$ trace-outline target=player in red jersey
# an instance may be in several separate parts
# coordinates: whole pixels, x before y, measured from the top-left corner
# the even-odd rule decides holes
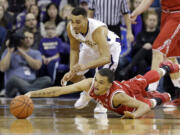
[[[152,70],[148,72],[143,76],[139,75],[127,81],[117,82],[119,81],[114,81],[114,72],[106,68],[100,70],[96,73],[95,78],[92,78],[86,79],[68,86],[60,87],[52,87],[36,91],[28,92],[26,95],[30,97],[49,97],[58,96],[84,90],[89,93],[90,96],[100,103],[106,108],[109,110],[116,112],[122,115],[124,115],[123,118],[137,118],[141,116],[147,112],[152,108],[159,104],[170,101],[170,95],[167,93],[160,93],[156,91],[146,92],[145,89],[148,84],[154,82],[158,80],[166,73],[170,73],[179,72],[179,65],[175,64],[173,64],[168,61],[166,61],[161,64],[159,69],[157,70]]]
[[[158,36],[153,44],[152,49],[153,49],[152,68],[153,69],[157,69],[160,62],[164,61],[167,58],[171,60],[175,63],[177,63],[176,57],[179,56],[180,56],[180,24],[180,0],[161,0],[161,6],[162,10],[161,15],[161,23],[160,32]],[[135,22],[136,17],[150,7],[150,6],[154,0],[142,0],[141,4],[134,10],[130,16],[130,19],[134,24]],[[176,73],[171,75],[172,83],[173,81],[174,86],[180,88],[180,82],[179,84],[180,78],[180,73]],[[149,89],[156,89],[156,88],[158,84],[157,82],[150,85]]]

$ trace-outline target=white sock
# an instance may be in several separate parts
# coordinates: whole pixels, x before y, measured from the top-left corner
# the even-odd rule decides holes
[[[153,91],[157,90],[157,87],[159,83],[159,81],[156,81],[156,82],[149,84],[148,89],[148,91]]]
[[[157,101],[154,99],[150,99],[152,103],[152,108],[153,108],[157,105]]]
[[[162,68],[159,69],[162,71],[162,75],[163,77],[166,73],[166,71]]]

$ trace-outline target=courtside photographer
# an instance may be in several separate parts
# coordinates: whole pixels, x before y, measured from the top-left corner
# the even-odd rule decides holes
[[[32,44],[33,46],[34,40],[34,36],[32,32],[28,31],[23,31],[23,33],[17,33],[10,35],[10,39],[7,44],[7,49],[3,52],[0,63],[0,71],[4,72],[5,73],[4,77],[5,81],[5,96],[9,97],[13,97],[17,95],[18,94],[23,94],[29,91],[36,90],[42,88],[44,88],[50,86],[51,82],[50,78],[48,77],[43,77],[37,78],[36,76],[36,72],[40,69],[42,64],[42,60],[40,52],[36,50],[31,49]]]

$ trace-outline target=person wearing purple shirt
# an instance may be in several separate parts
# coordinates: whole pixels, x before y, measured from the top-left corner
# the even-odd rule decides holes
[[[39,49],[41,53],[43,60],[43,64],[39,74],[42,75],[49,75],[51,77],[52,81],[53,84],[56,78],[56,73],[58,66],[59,68],[60,57],[60,53],[64,53],[65,50],[64,49],[63,44],[60,38],[56,37],[56,31],[55,33],[56,28],[55,24],[51,23],[52,22],[47,22],[45,25],[45,29],[47,33],[47,37],[43,38],[42,39],[39,46]],[[69,66],[65,67],[66,68]],[[61,66],[62,68],[62,65]]]

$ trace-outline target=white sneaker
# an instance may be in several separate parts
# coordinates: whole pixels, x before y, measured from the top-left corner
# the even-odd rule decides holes
[[[103,107],[100,103],[97,103],[97,104],[94,110],[95,113],[106,113],[107,111],[107,109]]]
[[[77,109],[81,109],[87,106],[89,102],[91,99],[91,98],[84,90],[82,93],[81,91],[80,97],[76,102],[74,105],[75,108]]]

